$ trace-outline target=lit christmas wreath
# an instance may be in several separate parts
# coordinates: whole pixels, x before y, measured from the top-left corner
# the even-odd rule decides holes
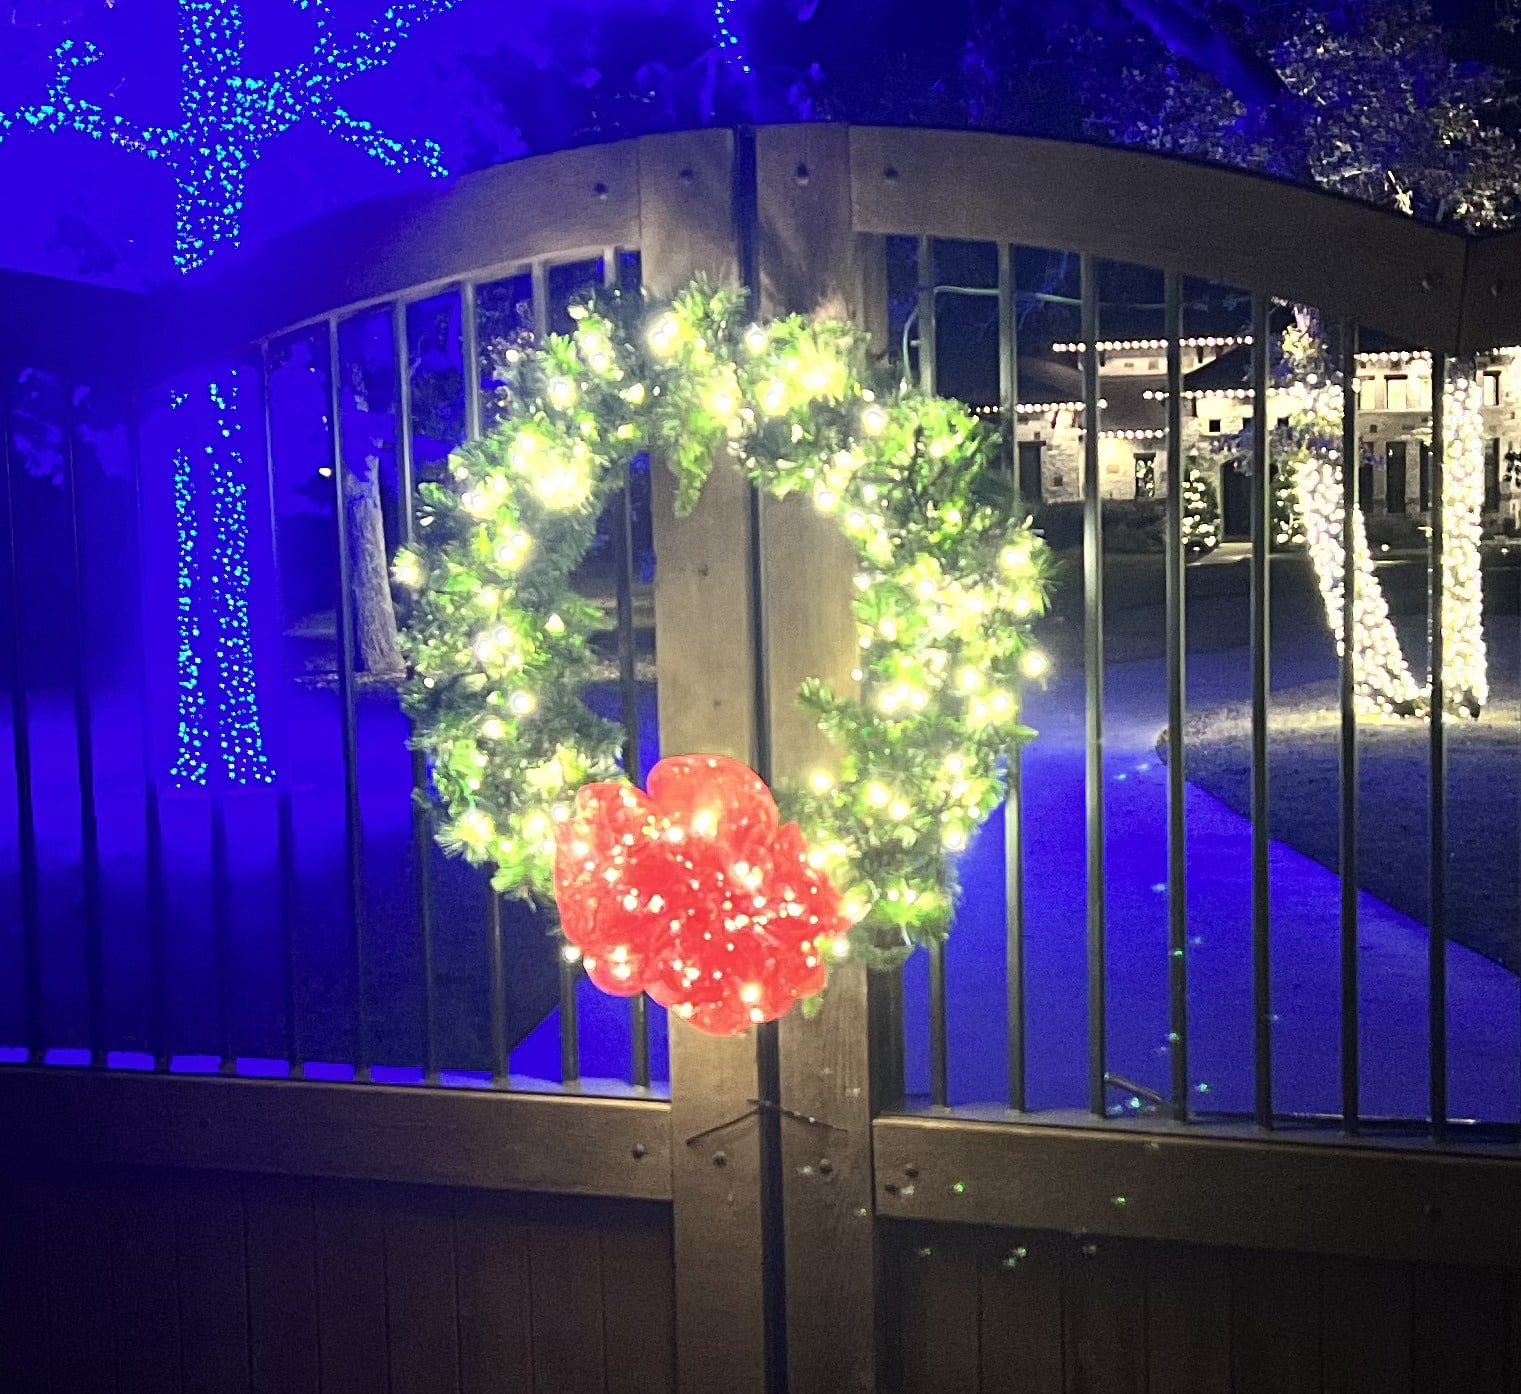
[[[692,508],[716,459],[729,457],[774,496],[802,491],[838,525],[861,559],[854,605],[861,640],[856,693],[808,682],[798,697],[839,748],[836,772],[819,771],[781,798],[806,840],[795,849],[839,901],[814,945],[823,961],[856,954],[875,964],[900,960],[916,945],[945,937],[956,897],[955,858],[1003,795],[1003,761],[1031,732],[1018,723],[1020,682],[1046,670],[1029,628],[1046,604],[1047,552],[1026,518],[1015,514],[993,436],[959,404],[886,382],[863,333],[846,323],[793,317],[761,325],[746,320],[742,295],[696,285],[658,312],[617,299],[576,309],[574,333],[506,349],[497,425],[450,457],[448,483],[421,485],[420,543],[398,554],[393,576],[410,595],[403,645],[413,673],[404,692],[443,812],[440,843],[491,870],[496,889],[549,906],[555,895],[556,852],[571,825],[608,806],[604,794],[585,786],[618,779],[619,730],[590,711],[581,697],[595,670],[587,639],[603,624],[600,609],[572,590],[571,577],[593,543],[597,520],[633,456],[647,450],[676,475],[678,511]],[[596,973],[600,985],[633,993],[640,983]],[[581,915],[560,915],[573,945]],[[670,989],[660,999],[690,1018]],[[816,993],[820,976],[795,995]]]

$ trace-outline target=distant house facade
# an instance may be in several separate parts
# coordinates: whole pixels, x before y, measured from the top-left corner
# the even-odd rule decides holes
[[[1367,351],[1359,355],[1360,496],[1369,514],[1418,516],[1430,509],[1430,355],[1381,344],[1370,335]],[[1159,339],[1099,340],[1101,411],[1099,458],[1103,497],[1115,499],[1161,497],[1166,488],[1166,343]],[[1183,455],[1211,477],[1221,502],[1225,535],[1244,536],[1248,529],[1248,476],[1236,466],[1234,445],[1251,423],[1251,393],[1246,384],[1252,350],[1249,336],[1215,335],[1183,339]],[[1082,499],[1084,434],[1079,343],[1056,343],[1043,373],[1021,362],[1018,446],[1022,494],[1032,502],[1072,502]],[[1485,431],[1485,513],[1491,524],[1521,524],[1521,349],[1501,349],[1484,356],[1478,363]],[[1287,423],[1287,409],[1276,390],[1269,396],[1272,427]]]

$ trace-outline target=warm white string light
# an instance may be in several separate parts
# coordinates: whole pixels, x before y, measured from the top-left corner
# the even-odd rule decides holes
[[[1166,349],[1169,342],[1165,339],[1133,339],[1129,340],[1099,340],[1096,344],[1097,352],[1160,352]],[[1201,348],[1227,348],[1243,345],[1249,346],[1252,342],[1251,335],[1243,336],[1198,336],[1179,339],[1180,347]],[[1057,343],[1052,346],[1053,353],[1068,354],[1084,352],[1086,346],[1082,341]]]
[[[1484,452],[1483,389],[1477,377],[1469,368],[1451,370],[1444,393],[1443,526],[1441,557],[1443,572],[1444,691],[1446,708],[1477,717],[1487,698],[1487,660],[1482,625],[1483,605],[1480,549],[1484,495]]]
[[[1484,496],[1482,390],[1471,371],[1454,373],[1444,390],[1443,568],[1444,690],[1448,709],[1476,716],[1487,695],[1479,546]],[[1310,332],[1293,326],[1283,334],[1283,350],[1290,377],[1282,389],[1288,401],[1289,453],[1278,461],[1281,469],[1291,470],[1305,537],[1329,621],[1341,654],[1344,556],[1342,541],[1342,387],[1322,374],[1320,347]],[[1361,509],[1353,515],[1354,625],[1353,642],[1355,698],[1363,714],[1414,714],[1426,708],[1426,695],[1406,662],[1374,569]]]

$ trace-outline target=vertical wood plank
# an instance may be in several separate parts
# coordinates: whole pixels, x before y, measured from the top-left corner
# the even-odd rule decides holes
[[[673,1017],[670,1025],[671,1124],[675,1140],[672,1172],[678,1367],[683,1394],[760,1394],[767,1381],[764,1176],[759,1127],[753,1117],[736,1120],[762,1092],[754,1035],[720,1041],[702,1036]],[[756,740],[749,556],[749,485],[731,465],[715,468],[692,515],[678,519],[673,511],[674,489],[668,470],[658,461],[652,465],[653,523],[657,561],[654,588],[661,752],[723,754],[754,764]],[[736,285],[740,272],[732,196],[734,149],[732,133],[711,131],[646,137],[640,140],[642,282],[653,296],[671,295],[700,273],[717,285]]]
[[[871,1062],[866,971],[849,963],[834,970],[822,1011],[810,1020],[794,1012],[780,1023],[781,1103],[793,1113],[822,1123],[781,1128],[788,1371],[797,1387],[866,1392],[876,1388],[876,1257],[871,1152]],[[800,686],[809,677],[821,678],[842,696],[857,688],[851,676],[860,655],[853,607],[856,554],[835,523],[803,495],[764,500],[765,614],[773,782],[800,786],[812,771],[837,767],[838,751],[796,700]],[[885,296],[876,296],[878,269],[885,289],[885,258],[880,240],[859,238],[852,230],[848,131],[844,127],[806,126],[767,127],[757,133],[757,208],[763,315],[819,312],[885,328]]]
[[[176,1215],[177,1280],[181,1326],[182,1375],[185,1394],[230,1394],[250,1387],[246,1275],[245,1225],[240,1184],[236,1178],[215,1173],[181,1173],[174,1178]]]
[[[57,1394],[98,1394],[115,1389],[115,1342],[110,1215],[103,1184],[98,1176],[67,1172],[46,1182],[43,1198],[49,1344],[50,1389]]]
[[[750,534],[748,484],[733,464],[716,464],[691,515],[680,519],[674,514],[675,485],[668,469],[657,462],[651,472],[654,545],[657,559],[654,586],[658,686],[671,696],[659,709],[661,755],[696,753],[728,756],[753,765],[756,760],[749,576],[747,561]]]
[[[856,233],[852,225],[850,129],[839,125],[807,123],[763,127],[756,132],[760,270],[762,305],[765,315],[821,312],[835,318],[848,319],[868,330],[884,350],[887,331],[884,238]]]
[[[247,1219],[249,1324],[252,1386],[256,1394],[317,1394],[321,1386],[319,1341],[315,1210],[311,1183],[305,1180],[253,1176],[244,1181],[244,1200]]]
[[[531,1218],[527,1226],[533,1333],[533,1389],[540,1394],[561,1394],[565,1391],[602,1390],[604,1373],[601,1257],[595,1227],[571,1221]]]
[[[753,657],[749,643],[751,599],[747,562],[749,535],[748,485],[736,468],[716,466],[694,511],[686,518],[675,517],[673,479],[662,461],[652,465],[654,543],[657,561],[654,585],[658,680],[664,690],[680,698],[660,704],[661,754],[696,753],[728,755],[751,764],[754,760]],[[641,274],[645,290],[655,298],[673,295],[701,273],[718,286],[739,282],[738,248],[732,212],[733,138],[727,131],[649,137],[641,140]]]
[[[33,1174],[14,1171],[0,1172],[0,1389],[15,1390],[20,1394],[43,1394],[47,1387],[49,1313],[47,1300],[46,1239],[43,1224],[43,1186]]]
[[[1063,1239],[1047,1233],[1010,1236],[1006,1248],[989,1254],[980,1267],[980,1394],[1062,1394],[1064,1387],[1063,1291]]]
[[[461,1394],[517,1394],[531,1387],[533,1363],[529,1263],[526,1231],[509,1197],[475,1192],[455,1192],[454,1202],[461,1378]]]
[[[1410,1269],[1400,1264],[1333,1258],[1322,1262],[1322,1376],[1325,1389],[1340,1394],[1412,1394],[1412,1295]]]
[[[650,1222],[605,1226],[600,1235],[605,1373],[605,1394],[664,1394],[675,1389],[674,1274],[671,1233],[668,1224]]]
[[[457,1394],[459,1379],[458,1325],[453,1209],[448,1192],[423,1188],[394,1188],[388,1191],[385,1225],[387,1272],[388,1340],[393,1394]]]
[[[316,1185],[317,1274],[321,1387],[324,1394],[383,1394],[391,1388],[388,1356],[386,1294],[386,1254],[383,1213],[373,1187],[322,1181]]]
[[[651,135],[639,139],[641,280],[651,295],[667,298],[701,275],[715,286],[737,286],[741,280],[737,244],[731,212],[734,136],[727,130]]]
[[[896,1394],[962,1394],[979,1389],[979,1283],[976,1256],[965,1247],[926,1240],[896,1244],[892,1257],[887,1338],[890,1343],[886,1373]]]
[[[1319,1260],[1307,1256],[1235,1250],[1231,1255],[1232,1363],[1233,1381],[1237,1394],[1318,1394],[1321,1388],[1321,1312]]]
[[[877,1387],[877,1263],[871,1135],[871,1102],[867,972],[861,964],[846,964],[834,969],[821,1011],[810,1020],[795,1011],[781,1022],[782,1104],[791,1114],[781,1129],[783,1204],[787,1282],[786,1302],[789,1367],[801,1387],[868,1393]]]
[[[124,1171],[116,1176],[112,1187],[114,1298],[117,1332],[117,1394],[178,1394],[182,1387],[176,1220],[172,1181],[157,1172]]]
[[[1412,1341],[1413,1367],[1411,1386],[1422,1394],[1482,1394],[1505,1389],[1508,1334],[1508,1275],[1492,1270],[1421,1265],[1412,1270],[1413,1306]]]
[[[1146,1252],[1146,1346],[1150,1388],[1176,1394],[1229,1394],[1231,1387],[1231,1325],[1229,1267],[1225,1255],[1219,1250],[1151,1243]]]
[[[1072,1394],[1144,1394],[1146,1387],[1146,1259],[1143,1245],[1107,1238],[1074,1240],[1065,1251],[1064,1326],[1066,1388]]]
[[[851,228],[849,139],[846,127],[811,124],[765,128],[757,133],[757,189],[761,314],[767,318],[792,313],[822,313],[886,333],[885,255],[880,238],[860,238]],[[842,695],[856,690],[851,674],[860,657],[853,608],[856,553],[833,519],[821,513],[805,494],[766,502],[767,641],[775,775],[778,781],[801,780],[816,767],[832,768],[838,759],[834,745],[796,701],[799,688],[808,678],[821,678]],[[881,269],[881,298],[874,270]]]

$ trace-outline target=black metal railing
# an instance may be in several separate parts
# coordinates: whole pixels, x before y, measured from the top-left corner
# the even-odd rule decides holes
[[[1284,1105],[1274,1074],[1275,1041],[1273,851],[1269,770],[1275,439],[1269,412],[1275,387],[1271,294],[1250,294],[1249,422],[1244,457],[1251,483],[1246,638],[1249,665],[1250,1107],[1245,1116],[1261,1128],[1333,1122],[1347,1132],[1422,1129],[1438,1140],[1452,1135],[1448,1059],[1447,784],[1443,609],[1443,386],[1449,381],[1447,356],[1432,352],[1431,507],[1426,547],[1429,658],[1427,732],[1429,908],[1425,952],[1427,1039],[1424,1119],[1368,1118],[1363,1111],[1359,961],[1358,794],[1360,726],[1355,686],[1358,585],[1353,523],[1365,501],[1359,498],[1358,324],[1346,320],[1335,325],[1342,417],[1340,616],[1328,638],[1337,642],[1337,915],[1339,1019],[1327,1034],[1339,1052],[1336,1114]],[[1082,443],[1082,560],[1087,1106],[1094,1118],[1113,1118],[1115,1091],[1177,1122],[1229,1121],[1234,1116],[1191,1100],[1190,926],[1186,756],[1188,619],[1183,524],[1184,433],[1184,278],[1175,271],[1160,273],[1164,294],[1166,491],[1163,533],[1166,722],[1159,744],[1166,761],[1166,1000],[1168,1069],[1165,1093],[1135,1083],[1112,1068],[1109,1016],[1111,924],[1106,863],[1104,498],[1099,445],[1103,417],[1099,262],[1085,253],[1078,257]],[[916,355],[918,385],[929,391],[942,384],[944,298],[996,298],[1000,421],[1011,488],[1019,491],[1019,306],[1067,298],[1015,287],[1016,247],[989,247],[997,271],[994,285],[942,283],[934,239],[913,240],[912,309],[901,330],[905,357]],[[1029,1037],[1030,994],[1044,989],[1029,973],[1022,754],[1010,754],[1004,815],[1005,975],[1008,1018],[1006,1105],[1016,1114],[1029,1107],[1029,1070],[1041,1053]],[[958,1004],[948,978],[946,945],[929,946],[925,986],[927,1102],[939,1110],[951,1105],[951,1037]],[[1477,1121],[1500,1128],[1462,1126],[1466,1138],[1514,1133],[1514,1119],[1487,1117]],[[879,993],[875,1010],[901,1014],[901,994]],[[1496,1059],[1497,1076],[1515,1063]]]
[[[178,1070],[211,1064],[222,1073],[271,1072],[266,1049],[252,1058],[237,1030],[241,992],[234,922],[239,887],[231,862],[228,802],[240,796],[214,779],[201,790],[169,791],[169,797],[204,801],[209,871],[204,933],[210,959],[209,1035],[189,1038],[177,1029],[169,894],[175,850],[166,846],[162,809],[168,783],[155,758],[147,633],[138,634],[136,703],[142,720],[143,918],[148,952],[146,1030],[113,1031],[106,1019],[108,964],[121,953],[104,927],[95,751],[99,719],[92,706],[90,598],[103,579],[86,575],[90,552],[75,461],[74,382],[60,383],[63,495],[69,523],[59,540],[69,551],[76,605],[70,683],[79,803],[78,876],[82,891],[86,1055],[76,1060],[69,1029],[58,1029],[44,966],[50,925],[41,906],[27,606],[37,603],[38,582],[26,574],[22,537],[28,526],[16,436],[13,370],[3,404],[7,502],[10,700],[16,803],[17,924],[24,986],[19,1034],[24,1061]],[[306,908],[294,790],[281,780],[271,805],[278,949],[280,1051],[288,1074],[332,1074],[332,1050],[313,1047],[313,1030],[330,1041],[336,1012],[349,1018],[339,1077],[370,1079],[510,1083],[509,1009],[517,965],[506,947],[501,896],[484,890],[480,933],[488,982],[484,1006],[485,1070],[475,1061],[448,1060],[440,1044],[438,909],[431,883],[434,848],[426,754],[411,750],[411,919],[417,938],[415,1070],[377,1051],[377,1033],[394,1033],[395,1022],[378,1016],[370,988],[374,973],[373,887],[365,853],[365,811],[360,794],[362,754],[352,541],[345,520],[354,442],[345,439],[345,327],[374,305],[274,333],[255,347],[262,489],[254,494],[268,506],[269,574],[278,579],[285,564],[274,492],[278,468],[272,358],[273,345],[299,334],[313,335],[325,384],[324,424],[334,541],[336,643],[333,662],[342,786],[341,884],[350,991],[324,1003],[317,1021],[303,987],[302,940]],[[613,585],[611,628],[624,758],[636,772],[642,756],[635,600],[637,562],[632,474],[627,473],[607,517]],[[416,539],[417,479],[408,309],[415,297],[403,292],[386,305],[394,354],[395,544]],[[450,290],[458,305],[464,439],[477,439],[484,429],[483,358],[474,279],[465,277]],[[564,1085],[583,1085],[579,964],[558,953],[551,1002],[558,1008],[559,1076]],[[143,594],[142,481],[160,462],[144,462],[141,407],[136,395],[124,424],[137,511],[131,529],[135,592]],[[651,1087],[651,1025],[646,1004],[638,998],[629,1007],[630,1044],[624,1077],[636,1089]],[[551,323],[551,263],[541,259],[528,267],[534,330],[541,335]],[[595,269],[604,287],[615,289],[632,254],[608,248]],[[118,791],[110,816],[122,815]],[[274,584],[270,604],[283,605]]]

